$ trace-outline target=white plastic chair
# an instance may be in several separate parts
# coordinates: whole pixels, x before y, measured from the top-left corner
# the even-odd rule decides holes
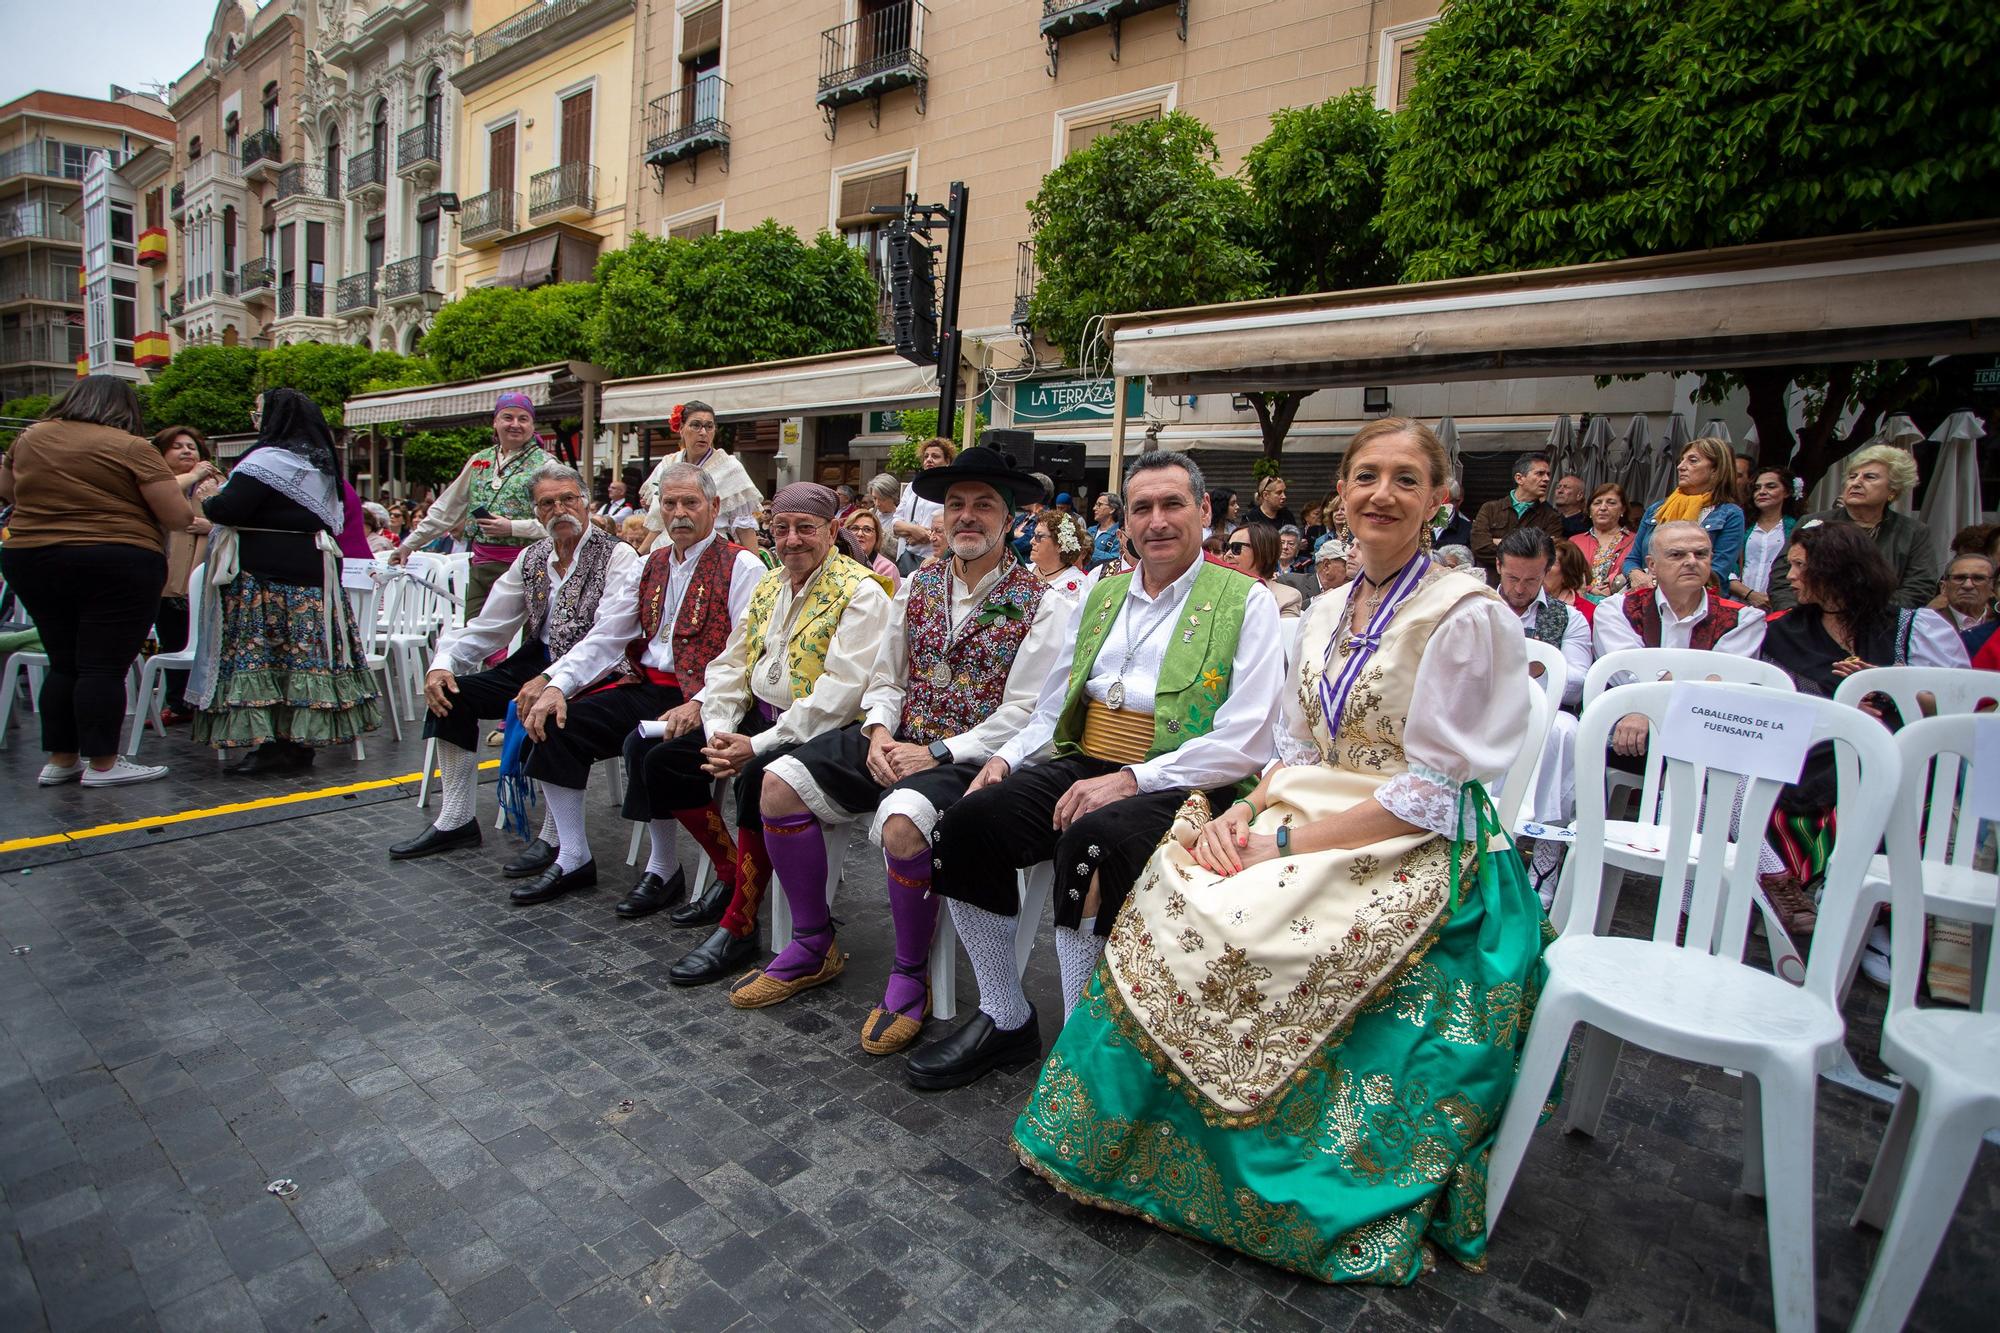
[[[1851,1327],[1858,1333],[1890,1333],[1904,1327],[1988,1131],[2000,1126],[2000,1012],[1991,989],[1972,1011],[1915,1007],[1929,876],[1919,868],[1928,784],[1920,779],[1934,764],[1939,773],[1958,768],[1963,759],[1967,782],[1981,735],[1989,746],[2000,745],[2000,717],[1941,717],[1907,723],[1896,737],[1905,772],[1887,834],[1891,861],[1891,986],[1881,1045],[1883,1060],[1905,1080],[1853,1221],[1883,1227],[1883,1237]],[[1864,931],[1875,904],[1857,902],[1854,926]],[[1988,976],[2000,962],[1989,935]],[[1983,875],[1989,903],[1997,882],[1992,871]],[[1933,803],[1930,823],[1944,823]],[[1967,815],[1959,822],[1975,826],[1979,821]]]
[[[1053,899],[1054,870],[1052,861],[1045,861],[1017,872],[1019,903],[1016,916],[1015,955],[1017,977],[1023,977],[1043,919]],[[956,979],[957,939],[948,905],[940,914],[930,961],[934,1016],[949,1021],[956,1016],[955,987]]]
[[[24,678],[28,688],[30,712],[36,705],[42,679],[49,665],[48,654],[35,650],[19,650],[8,656],[4,673],[0,673],[0,748],[5,748],[15,702]]]
[[[349,562],[345,571],[358,579],[366,572],[368,587],[345,587],[344,591],[358,631],[357,637],[362,648],[365,668],[381,678],[388,705],[387,710],[395,739],[400,742],[402,738],[400,713],[395,704],[395,695],[388,657],[374,647],[373,628],[377,625],[383,596],[383,585],[374,578],[373,562]],[[357,734],[355,741],[355,757],[358,762],[365,759],[364,738]]]
[[[1560,938],[1545,951],[1549,977],[1527,1036],[1517,1081],[1496,1135],[1488,1172],[1487,1228],[1490,1234],[1504,1206],[1546,1097],[1580,1023],[1589,1029],[1567,1090],[1567,1129],[1595,1133],[1624,1040],[1674,1058],[1743,1071],[1744,1192],[1765,1196],[1776,1324],[1781,1333],[1815,1331],[1812,1168],[1817,1080],[1841,1052],[1844,1028],[1836,997],[1838,942],[1822,938],[1801,987],[1742,963],[1757,874],[1753,857],[1726,858],[1727,819],[1696,820],[1697,810],[1728,808],[1744,775],[1679,759],[1665,761],[1663,779],[1671,795],[1664,847],[1669,884],[1692,874],[1694,886],[1684,945],[1674,943],[1681,916],[1677,894],[1661,894],[1650,940],[1597,934],[1597,894],[1606,843],[1604,752],[1611,731],[1622,715],[1644,713],[1658,731],[1675,685],[1653,682],[1612,689],[1584,712],[1579,731],[1579,814],[1574,852],[1578,901]],[[1828,700],[1804,699],[1814,718],[1812,739],[1854,746],[1866,784],[1877,793],[1896,789],[1903,766],[1893,739],[1875,720]],[[1850,788],[1837,811],[1843,834],[1826,874],[1830,902],[1852,901],[1891,804]],[[1762,828],[1783,784],[1763,778],[1747,781],[1741,812],[1746,825]],[[1707,683],[1695,687],[1718,707],[1756,707],[1755,687]]]
[[[1501,779],[1496,810],[1501,826],[1511,833],[1517,829],[1522,808],[1535,787],[1550,733],[1567,685],[1567,666],[1559,650],[1538,640],[1527,640],[1526,645],[1529,663],[1542,665],[1543,673],[1539,680],[1530,679],[1532,688],[1528,691],[1530,714],[1521,749]]]
[[[188,577],[188,642],[182,650],[157,654],[144,660],[141,668],[126,748],[127,756],[137,756],[145,724],[150,719],[159,735],[165,735],[161,714],[166,688],[166,671],[191,669],[201,651],[203,614],[207,598],[216,594],[207,584],[205,562],[195,566]]]

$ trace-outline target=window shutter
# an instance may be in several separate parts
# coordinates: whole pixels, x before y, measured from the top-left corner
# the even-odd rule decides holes
[[[592,90],[586,89],[563,99],[561,121],[560,163],[564,165],[590,162]]]
[[[902,205],[907,192],[905,168],[899,167],[890,171],[868,177],[848,178],[842,182],[838,214],[838,227],[842,230],[883,224],[886,219],[869,211],[874,206]]]
[[[668,234],[670,239],[681,239],[692,240],[716,234],[718,230],[718,221],[714,214],[670,228]]]
[[[1402,110],[1406,104],[1415,79],[1419,57],[1420,40],[1411,40],[1402,45],[1397,53],[1395,94],[1392,104],[1396,110]]]
[[[700,57],[719,51],[722,43],[722,5],[718,3],[686,16],[683,21],[681,46],[679,59],[685,64]]]
[[[515,187],[515,150],[516,132],[514,124],[510,123],[491,131],[489,138],[489,189],[512,193]]]
[[[1162,107],[1157,104],[1122,113],[1113,117],[1071,127],[1066,154],[1071,155],[1087,147],[1099,137],[1123,126],[1148,122],[1160,119],[1163,113]]]

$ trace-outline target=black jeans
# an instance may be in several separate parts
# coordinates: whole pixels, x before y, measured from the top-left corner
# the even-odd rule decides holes
[[[456,677],[457,693],[447,693],[447,713],[441,717],[427,710],[424,716],[424,734],[469,751],[478,751],[481,722],[504,719],[507,707],[527,681],[544,672],[550,665],[546,646],[538,640],[528,638],[516,652],[490,669]]]
[[[118,754],[125,707],[125,677],[151,630],[166,577],[165,555],[133,545],[108,543],[0,550],[0,568],[38,628],[49,665],[38,704],[42,726],[42,748],[48,753],[77,753],[93,759]]]

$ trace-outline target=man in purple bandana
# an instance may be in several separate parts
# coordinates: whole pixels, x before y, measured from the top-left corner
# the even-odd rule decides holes
[[[389,558],[392,564],[402,564],[409,554],[448,532],[470,543],[471,558],[465,607],[467,622],[478,616],[492,587],[526,547],[546,536],[533,508],[530,480],[542,466],[555,461],[537,444],[535,406],[526,394],[509,392],[497,396],[494,420],[495,445],[476,452]]]

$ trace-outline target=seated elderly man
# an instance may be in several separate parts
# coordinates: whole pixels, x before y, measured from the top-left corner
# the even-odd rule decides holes
[[[1349,581],[1349,549],[1347,544],[1335,536],[1328,534],[1320,539],[1314,555],[1314,596],[1340,587]]]
[[[765,570],[756,556],[714,533],[720,498],[708,470],[678,462],[657,473],[656,505],[666,540],[647,557],[629,597],[608,609],[571,655],[576,670],[551,678],[524,716],[525,727],[534,742],[526,764],[527,775],[541,783],[559,838],[554,864],[510,896],[515,905],[535,904],[596,884],[596,873],[584,820],[584,793],[593,762],[617,756],[641,720],[661,719],[685,732],[699,720],[699,694],[708,662],[720,652]],[[627,919],[647,915],[675,901],[677,880],[658,877],[648,869],[616,912]],[[699,780],[699,763],[690,758],[686,774]]]
[[[844,967],[825,893],[829,872],[824,826],[874,812],[872,835],[883,850],[895,946],[886,993],[862,1026],[862,1049],[879,1056],[902,1049],[918,1036],[930,1005],[928,962],[940,902],[931,892],[930,836],[941,815],[962,797],[985,761],[1025,724],[1063,646],[1073,604],[1013,557],[1005,535],[1011,504],[1040,498],[1041,484],[989,447],[969,448],[952,464],[921,473],[913,483],[922,497],[942,502],[948,557],[912,573],[898,592],[892,626],[874,663],[861,721],[819,736],[768,766],[763,783],[762,813],[774,874],[792,909],[794,939],[772,962],[731,986],[730,1002],[741,1009],[768,1006],[838,976]]]
[[[481,722],[503,718],[509,701],[516,701],[523,715],[547,685],[557,682],[570,691],[588,686],[604,673],[572,656],[604,613],[630,605],[641,560],[631,548],[587,524],[587,492],[580,474],[563,464],[546,462],[530,477],[529,496],[538,523],[548,532],[499,575],[477,616],[462,628],[442,636],[426,679],[425,736],[435,738],[442,770],[440,814],[418,836],[390,847],[392,860],[415,859],[482,842],[476,810],[477,750]],[[508,877],[539,875],[555,857],[548,842],[553,825],[545,825],[543,834],[503,870]],[[523,645],[495,667],[481,671],[480,664],[512,642],[518,631]]]
[[[670,739],[656,741],[634,735],[626,741],[626,815],[649,821],[654,837],[653,873],[666,874],[662,843],[676,820],[701,844],[718,874],[718,894],[672,913],[676,925],[713,924],[724,892],[729,894],[719,930],[669,968],[669,981],[688,987],[719,981],[754,954],[757,917],[771,863],[759,810],[764,774],[770,763],[817,736],[843,727],[858,718],[872,664],[889,629],[891,602],[880,578],[835,548],[837,497],[825,486],[801,482],[781,488],[771,502],[770,528],[780,564],[760,579],[720,654],[709,662],[699,702],[699,728],[686,717],[668,721]],[[736,791],[737,841],[732,848],[710,783],[730,778]]]
[[[1946,567],[1943,585],[1943,614],[1960,636],[1969,655],[1976,655],[1994,633],[1999,622],[1994,609],[1995,563],[1982,553],[1969,552],[1956,555]]]

